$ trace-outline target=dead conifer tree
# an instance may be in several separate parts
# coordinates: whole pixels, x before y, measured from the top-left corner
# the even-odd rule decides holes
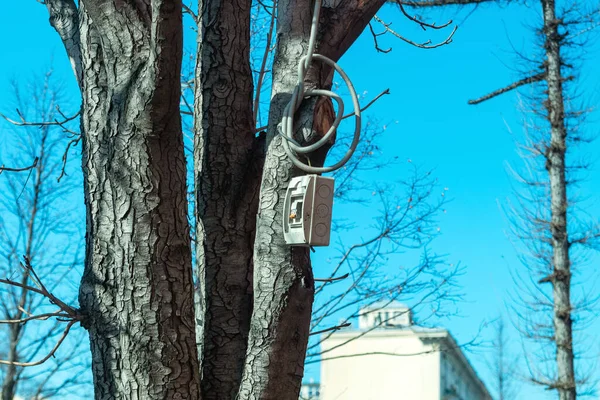
[[[585,112],[576,106],[574,83],[576,72],[576,49],[582,46],[585,33],[593,27],[597,12],[582,12],[574,1],[559,5],[553,0],[540,0],[542,23],[538,33],[541,40],[539,57],[534,59],[522,56],[532,68],[521,80],[468,103],[477,104],[529,84],[532,90],[524,95],[526,115],[526,139],[520,147],[520,153],[526,164],[524,172],[515,172],[518,182],[525,185],[525,190],[517,193],[517,204],[510,209],[513,236],[524,243],[522,259],[528,274],[517,274],[517,284],[529,295],[517,294],[517,298],[523,299],[522,308],[516,307],[522,333],[536,344],[548,343],[535,362],[530,359],[531,380],[551,390],[557,390],[560,400],[573,400],[584,391],[581,386],[584,378],[578,379],[575,366],[576,356],[573,326],[575,312],[579,309],[585,313],[590,302],[573,298],[574,273],[579,249],[597,249],[598,224],[582,222],[582,212],[577,208],[574,190],[580,177],[579,172],[587,166],[576,157],[576,146],[589,141],[581,125]]]

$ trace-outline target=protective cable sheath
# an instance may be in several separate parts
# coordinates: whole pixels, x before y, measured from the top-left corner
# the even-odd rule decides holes
[[[318,25],[322,0],[315,0],[310,36],[307,54],[301,58],[298,67],[298,82],[287,105],[284,110],[281,125],[281,132],[284,139],[282,144],[286,153],[295,166],[308,173],[319,174],[336,170],[342,167],[350,158],[356,149],[360,139],[361,121],[361,112],[357,94],[348,76],[338,64],[326,56],[314,53],[316,45],[316,38],[318,30]],[[335,69],[347,85],[353,104],[355,123],[354,136],[349,148],[341,160],[331,166],[313,167],[299,160],[296,154],[304,154],[315,151],[324,146],[338,128],[344,114],[344,105],[341,97],[332,91],[320,89],[305,90],[304,79],[307,71],[313,59],[323,62]],[[325,96],[335,100],[338,106],[337,114],[332,125],[325,135],[315,143],[307,146],[302,146],[293,139],[294,127],[294,116],[304,98],[311,96]]]

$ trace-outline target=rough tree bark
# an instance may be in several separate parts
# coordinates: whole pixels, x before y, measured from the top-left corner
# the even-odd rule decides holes
[[[261,167],[264,156],[264,137],[255,138],[252,111],[253,84],[250,66],[250,28],[251,0],[199,1],[199,33],[195,93],[195,172],[197,215],[197,265],[199,306],[196,310],[198,338],[202,372],[202,399],[235,399],[242,375],[252,306],[252,258]]]
[[[562,39],[558,31],[559,21],[556,16],[554,0],[541,0],[544,19],[543,31],[545,38],[547,97],[545,104],[550,124],[550,144],[547,150],[547,161],[546,166],[550,181],[551,213],[550,230],[552,238],[553,262],[553,272],[549,280],[553,284],[554,316],[553,315],[555,334],[557,370],[558,375],[556,386],[560,400],[575,400],[576,393],[571,312],[572,308],[570,296],[571,272],[567,226],[567,192],[565,159],[567,130],[565,124],[565,115],[562,83],[563,79],[561,71],[562,63],[560,51]]]
[[[79,24],[78,10],[74,2],[67,0],[46,0],[45,4],[48,10],[50,17],[50,23],[59,35],[62,41],[79,85],[81,85],[82,78]]]
[[[181,1],[156,0],[151,2],[125,1],[82,1],[79,8],[82,64],[82,119],[84,187],[87,211],[86,262],[80,289],[80,304],[90,338],[96,399],[193,399],[199,397],[199,379],[193,308],[193,289],[185,178],[186,170],[179,109],[182,44]]]
[[[297,82],[297,68],[300,58],[307,52],[313,3],[297,0],[279,0],[278,8],[277,46],[273,66],[273,80],[267,140],[267,150],[261,184],[254,251],[254,304],[244,371],[238,399],[297,399],[302,379],[314,292],[314,284],[308,249],[286,245],[282,237],[283,201],[289,180],[302,172],[293,166],[282,148],[282,138],[277,134],[283,111]],[[382,0],[350,1],[337,5],[324,1],[316,52],[337,61],[364,29],[375,13],[386,2]],[[333,120],[333,109],[330,100],[311,99],[298,110],[296,139],[303,143],[314,141],[326,132]],[[314,63],[309,69],[305,82],[307,88],[331,88],[332,70]],[[311,165],[323,165],[325,152],[311,156]]]
[[[276,128],[296,81],[297,64],[307,49],[313,5],[303,0],[280,0],[278,12],[278,38],[267,144],[252,126],[252,76],[249,64],[249,40],[250,0],[200,1],[198,61],[195,90],[195,171],[198,231],[199,308],[196,314],[199,329],[194,333],[189,233],[186,216],[185,167],[179,112],[181,48],[181,1],[163,0],[144,1],[82,1],[78,13],[81,56],[83,158],[88,223],[86,267],[79,297],[90,335],[97,398],[198,398],[201,392],[206,398],[275,399],[298,399],[309,329],[314,288],[308,250],[286,246],[282,234],[282,202],[289,179],[300,173],[285,156]],[[385,0],[324,1],[317,51],[337,61],[359,35]],[[333,119],[333,108],[329,100],[311,99],[298,111],[299,141],[312,142],[325,132]],[[306,81],[308,87],[330,88],[333,71],[318,64],[310,68]],[[70,0],[48,0],[56,6],[48,9],[75,18]],[[74,24],[53,22],[62,37]],[[312,165],[323,165],[326,151],[313,155]],[[199,342],[200,358],[196,352],[195,333]]]

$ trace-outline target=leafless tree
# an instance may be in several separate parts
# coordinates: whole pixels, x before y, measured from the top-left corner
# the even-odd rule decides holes
[[[11,283],[0,287],[0,336],[2,360],[0,364],[2,400],[11,400],[18,394],[22,397],[38,399],[71,394],[86,382],[87,370],[84,330],[77,327],[63,345],[63,351],[50,358],[47,363],[36,368],[24,369],[49,354],[62,333],[61,323],[55,320],[63,315],[45,303],[46,299],[27,289],[35,280],[26,264],[36,263],[38,276],[50,285],[52,290],[72,296],[82,262],[81,251],[83,238],[76,222],[82,211],[72,204],[78,173],[57,183],[67,167],[65,149],[70,140],[65,130],[68,118],[61,115],[59,104],[61,94],[59,85],[52,81],[52,72],[48,73],[30,84],[14,83],[15,101],[19,116],[18,120],[5,124],[3,137],[11,151],[3,154],[4,161],[9,165],[26,164],[35,159],[34,168],[5,174],[0,182],[0,278]],[[27,123],[30,119],[38,123]]]
[[[519,377],[517,371],[519,358],[513,355],[510,349],[510,342],[509,335],[506,330],[506,325],[503,317],[499,317],[494,324],[494,337],[491,343],[491,356],[488,360],[488,364],[492,378],[492,387],[495,392],[497,400],[506,400],[518,398],[518,381]]]
[[[524,172],[515,174],[519,182],[524,184],[527,189],[518,193],[516,206],[511,207],[512,230],[515,237],[523,242],[524,260],[528,274],[517,274],[517,283],[528,295],[517,295],[524,302],[516,309],[521,321],[521,331],[536,343],[547,342],[552,346],[538,353],[538,362],[529,364],[533,381],[558,392],[560,400],[570,400],[583,393],[583,375],[577,380],[575,364],[576,357],[573,327],[574,313],[578,310],[584,313],[590,309],[589,300],[575,300],[572,295],[574,284],[573,278],[580,249],[597,249],[598,224],[584,222],[583,214],[577,206],[574,191],[585,165],[577,160],[575,149],[577,145],[588,141],[581,123],[585,113],[578,107],[573,88],[568,89],[575,79],[575,49],[583,47],[585,33],[593,26],[597,11],[582,12],[577,2],[568,2],[560,8],[553,0],[541,0],[542,26],[539,30],[541,57],[536,59],[524,58],[535,67],[525,78],[470,103],[476,104],[525,85],[532,85],[532,94],[526,98],[528,113],[526,139],[519,150],[527,165]]]
[[[309,44],[311,29],[316,33],[316,50],[336,63],[386,2],[382,0],[323,1],[319,21],[311,23],[314,3],[296,0],[283,0],[270,4],[259,3],[271,17],[260,65],[272,64],[255,74],[251,65],[252,0],[200,1],[198,11],[171,0],[136,2],[45,0],[52,24],[62,39],[82,94],[81,131],[86,219],[86,256],[77,309],[61,299],[34,277],[41,289],[27,288],[58,305],[66,327],[60,341],[77,322],[89,331],[95,398],[226,398],[297,399],[310,329],[315,286],[308,248],[287,246],[282,238],[283,199],[290,179],[302,173],[287,156],[278,126],[298,84],[296,73]],[[185,154],[181,115],[181,96],[182,34],[182,8],[197,22],[199,38],[193,82],[194,98],[183,110],[194,116],[193,132],[195,211],[195,259],[197,270],[197,304],[194,300],[191,241],[188,214]],[[296,115],[296,139],[301,145],[318,141],[334,122],[334,108],[328,98],[305,98]],[[333,68],[316,60],[307,68],[304,87],[328,89],[333,85]],[[403,244],[393,231],[395,221],[406,222],[406,233],[417,228],[419,217],[412,226],[400,217],[410,203],[395,209],[388,203],[381,222],[385,238]],[[260,73],[271,93],[266,127],[260,130]],[[328,151],[323,150],[310,156],[311,166],[322,166]],[[33,275],[37,265],[25,258],[24,270]],[[385,30],[393,35],[388,23],[381,23]]]

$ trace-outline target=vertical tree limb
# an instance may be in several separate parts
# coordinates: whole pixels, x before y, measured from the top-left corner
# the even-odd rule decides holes
[[[82,312],[87,315],[83,325],[89,330],[96,399],[199,399],[199,370],[193,309],[193,287],[186,193],[186,169],[179,109],[182,50],[182,10],[180,1],[157,0],[150,2],[113,2],[88,0],[81,3],[82,92],[83,96],[82,120],[84,187],[87,212],[86,261],[79,296]]]
[[[307,52],[313,6],[309,2],[293,0],[280,0],[278,6],[277,46],[273,66],[273,79],[267,140],[267,152],[262,178],[254,251],[254,306],[243,378],[238,399],[293,400],[298,398],[303,371],[314,293],[314,284],[308,248],[287,246],[282,238],[283,202],[289,179],[303,173],[294,167],[282,148],[282,138],[278,133],[278,125],[297,81],[297,68],[300,58]],[[330,10],[326,5],[323,10],[317,52],[337,61],[366,26],[374,14],[385,1],[366,1],[354,1]],[[304,143],[318,140],[327,131],[333,120],[333,108],[330,101],[325,99],[309,99],[298,110],[296,139]],[[305,82],[307,88],[331,88],[332,70],[317,64],[309,68]],[[315,166],[323,165],[327,149],[311,156],[311,164]]]
[[[252,305],[252,253],[261,168],[264,152],[259,146],[264,146],[264,141],[255,138],[252,109],[253,84],[250,66],[250,26],[251,0],[224,1],[220,0],[201,0],[199,4],[199,37],[195,92],[195,173],[197,216],[197,252],[199,293],[199,306],[196,311],[202,373],[202,395],[204,399],[217,399],[234,398],[238,391],[243,369]]]
[[[556,16],[554,0],[542,0],[544,26],[546,61],[545,65],[548,90],[545,106],[548,113],[547,117],[550,124],[550,144],[546,155],[550,186],[551,219],[550,226],[553,253],[552,257],[553,271],[552,278],[554,306],[554,322],[557,369],[558,374],[556,386],[560,400],[576,400],[572,323],[571,315],[572,309],[570,294],[571,278],[571,265],[569,253],[569,242],[567,228],[567,187],[565,175],[566,168],[565,163],[567,130],[565,124],[565,117],[561,67],[561,37],[558,31],[559,21]]]

